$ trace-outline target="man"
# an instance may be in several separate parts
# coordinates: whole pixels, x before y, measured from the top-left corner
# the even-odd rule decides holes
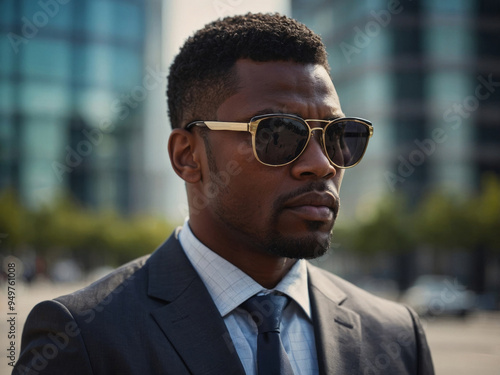
[[[373,130],[368,120],[345,118],[329,74],[325,48],[318,36],[301,24],[282,15],[245,15],[215,21],[186,41],[171,67],[168,88],[169,112],[173,129],[167,146],[174,171],[186,182],[190,219],[151,255],[131,262],[84,290],[37,305],[29,316],[23,335],[22,352],[14,373],[61,374],[433,374],[432,363],[422,328],[415,314],[405,307],[376,298],[337,277],[310,265],[304,258],[318,257],[328,251],[332,229],[339,207],[339,191],[345,169],[360,162]]]

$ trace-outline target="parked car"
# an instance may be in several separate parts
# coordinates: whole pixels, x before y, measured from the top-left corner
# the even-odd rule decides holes
[[[460,283],[455,277],[440,275],[424,275],[417,278],[413,285],[403,294],[401,301],[415,309],[418,314],[422,316],[430,316],[449,315],[466,316],[474,308],[475,302],[475,294]]]

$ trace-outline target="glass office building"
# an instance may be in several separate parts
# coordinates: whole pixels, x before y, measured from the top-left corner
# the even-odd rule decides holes
[[[312,0],[292,0],[292,15],[321,34],[328,47],[333,80],[339,94],[343,110],[349,116],[365,117],[373,122],[376,131],[363,161],[354,172],[347,172],[343,188],[343,214],[365,213],[380,196],[402,191],[416,201],[428,188],[440,187],[448,191],[469,192],[477,188],[482,174],[486,172],[500,173],[500,90],[498,86],[500,79],[500,4],[496,1],[483,0],[479,1],[465,0],[446,2],[429,0],[413,1],[390,1],[374,0],[358,1]]]
[[[151,4],[159,2],[136,0],[91,0],[81,1],[59,0],[3,0],[0,4],[0,29],[3,37],[0,46],[0,188],[11,187],[16,189],[25,203],[34,206],[51,199],[60,191],[69,191],[89,206],[109,206],[129,211],[133,203],[132,191],[135,169],[134,155],[140,154],[140,143],[145,105],[149,91],[158,80],[153,67],[145,66],[145,43],[147,28],[146,18],[154,14],[160,17],[161,12],[151,12]]]

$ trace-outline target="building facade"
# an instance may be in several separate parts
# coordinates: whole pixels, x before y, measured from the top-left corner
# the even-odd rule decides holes
[[[85,204],[95,207],[111,207],[127,212],[135,211],[145,204],[140,197],[145,195],[139,183],[143,174],[143,123],[152,92],[158,89],[164,90],[164,76],[151,50],[151,27],[158,27],[161,19],[161,2],[134,0],[91,0],[81,1],[59,0],[5,0],[0,3],[0,29],[2,34],[0,60],[0,188],[12,187],[17,190],[23,202],[32,207],[51,200],[61,192],[69,192]]]

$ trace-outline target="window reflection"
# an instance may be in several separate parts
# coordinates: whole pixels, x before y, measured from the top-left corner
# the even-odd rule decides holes
[[[40,38],[36,38],[27,43],[23,47],[23,57],[21,61],[21,69],[23,75],[30,79],[37,78],[51,78],[66,81],[69,79],[71,72],[71,47],[68,41],[62,40],[56,40]]]

